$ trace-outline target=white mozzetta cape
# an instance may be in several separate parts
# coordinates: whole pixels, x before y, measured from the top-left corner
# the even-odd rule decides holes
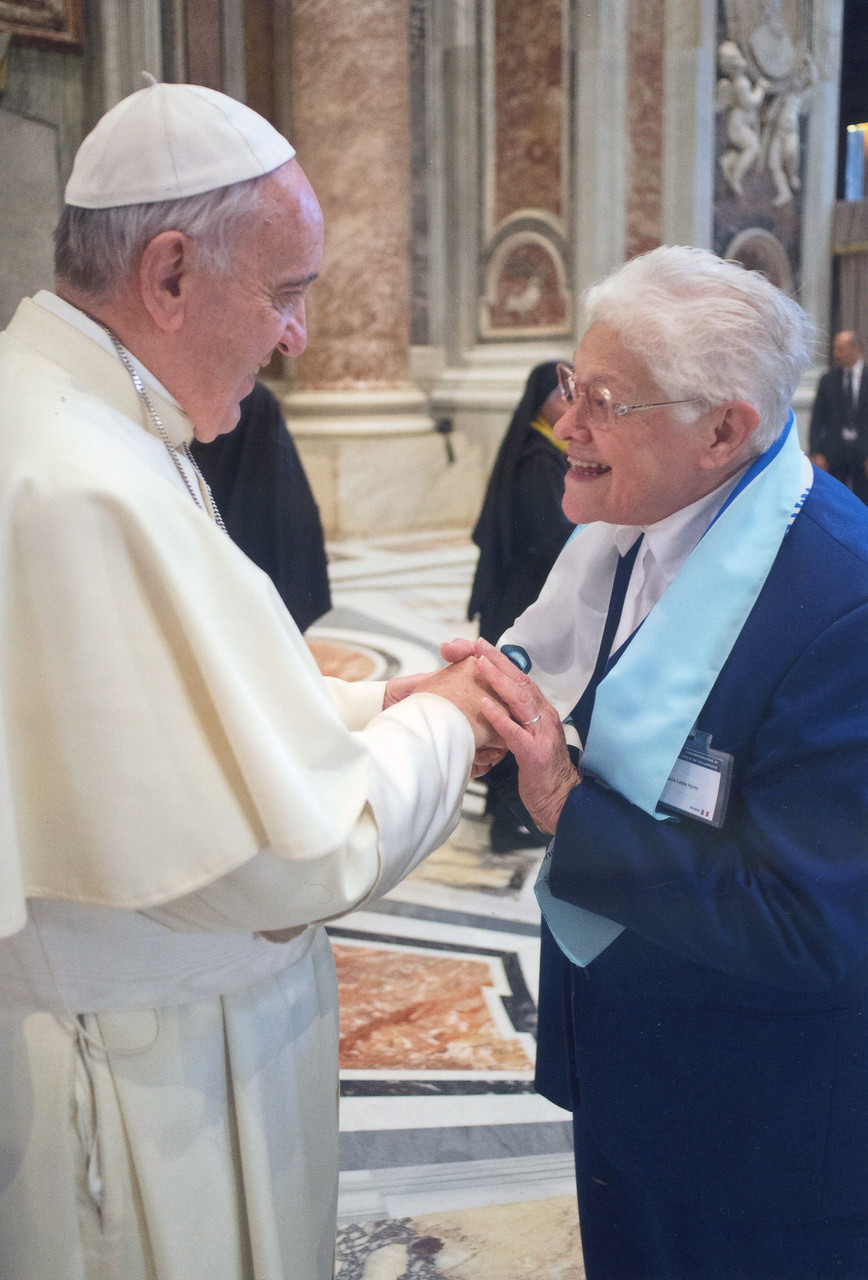
[[[197,891],[261,854],[287,867],[284,902],[272,903],[267,928],[299,926],[335,915],[394,882],[446,835],[456,821],[474,750],[465,717],[442,698],[420,694],[379,715],[383,689],[324,681],[288,613],[268,580],[192,501],[162,443],[145,427],[142,407],[123,365],[101,343],[38,302],[24,300],[0,344],[0,938],[25,926],[27,897],[146,910]],[[175,404],[149,386],[153,402],[173,442],[191,437],[191,423]],[[375,839],[359,840],[357,832],[374,818]]]

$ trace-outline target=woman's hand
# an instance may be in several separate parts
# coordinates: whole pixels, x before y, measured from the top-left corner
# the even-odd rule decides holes
[[[536,684],[499,651],[482,639],[474,644],[480,675],[508,710],[493,699],[483,699],[482,711],[516,759],[519,770],[518,782],[521,798],[537,826],[543,831],[554,832],[564,803],[571,790],[581,782],[581,776],[570,759],[559,714],[544,697]]]

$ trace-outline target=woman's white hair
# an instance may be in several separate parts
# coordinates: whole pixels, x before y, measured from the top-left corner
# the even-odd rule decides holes
[[[245,223],[260,204],[262,184],[269,175],[263,175],[201,194],[177,200],[94,209],[65,205],[55,232],[55,273],[58,278],[95,297],[105,297],[114,293],[137,266],[145,247],[154,237],[168,230],[180,231],[190,238],[201,261],[219,275],[229,269],[232,250]]]
[[[753,438],[754,453],[763,452],[781,432],[802,372],[811,362],[816,333],[814,324],[801,307],[759,273],[695,247],[664,246],[630,260],[608,278],[588,289],[583,298],[586,323],[604,322],[616,331],[623,345],[643,362],[668,399],[697,398],[708,408],[727,401],[740,400],[752,404],[759,414],[759,424]],[[693,406],[672,410],[687,422],[698,416]]]

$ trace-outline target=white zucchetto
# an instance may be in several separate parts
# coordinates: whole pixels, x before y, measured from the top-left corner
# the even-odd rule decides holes
[[[155,83],[126,97],[105,114],[79,147],[65,194],[66,204],[93,209],[178,199],[210,191],[272,172],[294,156],[295,149],[270,123],[247,106],[222,93],[197,85]]]

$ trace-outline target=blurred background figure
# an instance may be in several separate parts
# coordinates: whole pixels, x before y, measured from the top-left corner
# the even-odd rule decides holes
[[[295,445],[288,430],[277,398],[264,384],[257,382],[252,393],[241,401],[239,422],[234,430],[207,443],[193,440],[191,449],[212,493],[230,536],[252,561],[269,575],[301,632],[331,609],[326,553],[319,511]]]
[[[472,535],[480,553],[468,609],[469,620],[479,619],[480,636],[494,643],[536,597],[572,528],[561,509],[567,465],[564,444],[553,437],[552,428],[567,407],[558,385],[555,361],[537,365],[529,375],[524,392],[502,442],[488,484],[482,510]]]
[[[553,436],[552,429],[567,407],[557,381],[557,362],[551,361],[534,366],[499,449],[473,536],[480,553],[468,608],[468,620],[479,619],[479,634],[493,644],[535,599],[573,527],[561,510],[567,464],[564,443]],[[496,771],[489,786],[486,812],[492,814],[491,846],[497,853],[547,842],[529,820],[514,788]]]
[[[836,333],[833,344],[833,367],[820,378],[811,418],[809,451],[812,462],[849,487],[864,503],[868,503],[868,387],[863,378],[863,353],[857,334],[851,331]]]

